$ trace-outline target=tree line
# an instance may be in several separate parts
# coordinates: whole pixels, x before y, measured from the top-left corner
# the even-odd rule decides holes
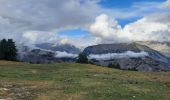
[[[1,40],[0,41],[0,60],[5,60],[16,61],[17,59],[17,51],[15,43],[12,39],[3,39]]]

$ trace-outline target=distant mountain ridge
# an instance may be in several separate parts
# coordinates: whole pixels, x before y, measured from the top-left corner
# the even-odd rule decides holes
[[[165,42],[151,41],[137,41],[139,42],[135,42],[137,43],[148,46],[149,47],[157,51],[170,58],[170,42]]]
[[[168,55],[169,51],[166,51],[167,48],[168,50],[170,46],[168,42],[164,43],[156,42],[134,42],[132,43],[120,43],[106,44],[102,44],[86,47],[83,51],[83,53],[87,55],[90,61],[91,62],[97,65],[107,66],[110,64],[120,64],[121,68],[124,69],[129,69],[134,68],[140,71],[166,71],[170,70],[170,59]],[[19,48],[18,56],[19,60],[32,63],[50,63],[69,62],[75,62],[77,59],[78,54],[82,51],[81,50],[72,45],[68,44],[61,45],[57,45],[49,43],[44,43],[42,44],[37,44],[33,46],[25,46],[20,45]],[[166,44],[166,49],[161,46],[165,47],[163,46]]]
[[[62,44],[64,45],[60,44],[55,44],[47,43],[43,43],[41,44],[36,44],[35,46],[39,48],[53,51],[58,51],[70,53],[75,54],[79,54],[81,52],[80,49],[79,49],[72,45],[68,44]]]
[[[62,45],[56,45],[48,43],[44,43],[42,44],[37,44],[33,46],[28,46],[22,45],[18,46],[18,59],[21,61],[33,63],[50,63],[67,62],[75,62],[76,60],[76,58],[80,52],[80,50],[74,46],[68,44]]]

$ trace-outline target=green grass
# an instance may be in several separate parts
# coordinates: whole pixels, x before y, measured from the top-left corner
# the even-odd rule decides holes
[[[10,96],[9,93],[14,92],[11,86],[18,86],[19,90],[26,86],[28,89],[22,90],[22,92],[26,91],[30,91],[30,94],[17,99],[30,100],[170,100],[170,72],[156,72],[158,73],[143,72],[125,71],[114,69],[108,68],[92,65],[85,64],[67,63],[56,64],[42,65],[37,65],[20,63],[18,64],[0,64],[0,88],[3,87],[11,88],[10,92],[3,93],[2,94],[0,90],[0,97],[6,97]],[[27,87],[34,87],[33,89]]]

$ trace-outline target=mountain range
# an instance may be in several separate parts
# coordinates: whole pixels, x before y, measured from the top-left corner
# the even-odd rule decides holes
[[[121,69],[130,69],[135,68],[136,70],[143,71],[169,71],[170,69],[170,42],[166,42],[148,41],[140,41],[136,42],[128,43],[123,43],[103,44],[95,45],[87,47],[82,51],[78,48],[72,45],[68,44],[54,44],[50,43],[36,44],[33,46],[18,45],[18,59],[22,61],[33,63],[45,63],[74,62],[77,60],[78,54],[82,52],[88,56],[89,61],[97,65],[107,66],[110,64],[119,64],[121,67]]]
[[[17,46],[18,48],[18,59],[21,61],[32,63],[48,63],[65,62],[72,62],[76,61],[76,58],[80,52],[80,49],[79,49],[72,45],[66,44],[63,45],[59,44],[56,45],[48,43],[44,43],[42,44],[37,44],[30,46],[21,45]]]

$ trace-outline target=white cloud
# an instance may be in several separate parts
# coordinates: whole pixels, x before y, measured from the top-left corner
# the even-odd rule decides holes
[[[74,28],[76,27],[85,28],[94,20],[96,16],[102,14],[100,13],[105,13],[116,18],[123,19],[137,17],[142,16],[156,8],[160,4],[157,2],[146,2],[141,5],[137,3],[133,4],[130,8],[126,9],[109,9],[101,7],[98,3],[101,0],[0,0],[0,39],[5,38],[12,38],[16,41],[20,43],[24,42],[25,43],[32,43],[30,44],[37,43],[47,42],[64,43],[71,43],[76,45],[80,47],[85,46],[92,45],[103,41],[103,37],[108,41],[117,40],[127,40],[122,33],[122,29],[115,19],[110,19],[107,15],[103,15],[99,17],[91,28],[92,33],[93,33],[98,37],[88,36],[81,36],[77,38],[73,38],[68,36],[60,36],[55,33],[61,29]],[[121,33],[118,35],[114,33]]]
[[[82,35],[74,37],[64,37],[67,38],[68,42],[67,40],[67,43],[72,44],[81,49],[82,50],[88,46],[92,45],[96,45],[96,44],[100,43],[100,39],[94,36],[93,37],[90,33],[90,35]]]
[[[116,20],[114,19],[109,18],[107,15],[102,15],[98,16],[93,24],[91,24],[89,29],[92,34],[102,39],[102,42],[109,41],[116,42],[135,41],[152,41],[150,40],[157,41],[170,41],[170,13],[156,13],[144,17],[135,22],[128,24],[123,28],[120,27],[120,25],[118,25]]]
[[[55,34],[55,33],[61,29],[73,28],[78,27],[84,27],[88,25],[97,14],[102,11],[99,5],[97,4],[98,0],[85,0],[87,1],[79,0],[0,0],[0,39],[5,38],[12,38],[20,42],[24,41],[32,43],[47,42],[52,41],[64,43],[70,41],[66,38]]]
[[[48,32],[34,31],[27,31],[29,32],[24,32],[22,35],[22,37],[25,41],[26,42],[33,44],[46,42],[48,43],[51,42],[49,43],[53,42],[57,42],[58,38],[57,39],[57,35],[52,32]]]
[[[81,0],[34,0],[0,0],[0,15],[4,22],[8,27],[12,26],[14,27],[15,25],[14,31],[20,29],[21,31],[26,30],[31,30],[44,31],[56,29],[58,28],[69,27],[74,26],[72,27],[78,26],[82,26],[86,24],[90,21],[93,16],[94,11],[96,11],[96,9],[100,9],[96,4],[96,2],[90,2],[90,0],[84,1],[86,2],[81,3]],[[89,10],[85,8],[89,8],[91,10]]]
[[[115,53],[101,54],[92,54],[88,56],[89,59],[104,60],[116,59],[127,58],[134,58],[145,57],[149,55],[148,53],[143,51],[139,52],[127,51],[128,52],[120,53]]]
[[[159,3],[153,3],[155,2],[149,3],[149,2],[142,5],[146,7],[139,7],[139,4],[135,4],[130,7],[130,10],[124,9],[109,9],[103,8],[97,3],[101,0],[48,0],[0,0],[0,21],[1,19],[0,25],[2,24],[3,25],[1,30],[10,31],[20,32],[27,31],[46,31],[53,30],[61,28],[74,27],[83,27],[90,23],[96,16],[97,15],[102,13],[106,13],[117,18],[124,18],[135,17],[140,15],[141,16],[144,14],[143,11],[145,12],[156,7],[157,6],[151,7],[151,3],[152,5],[156,5]],[[146,8],[145,10],[140,8]],[[8,30],[4,29],[8,28]]]
[[[56,53],[55,57],[58,58],[75,58],[79,55],[70,53],[64,52],[56,51]]]
[[[163,8],[170,8],[170,0],[167,0],[167,1],[163,3],[160,7]]]
[[[125,37],[126,37],[130,40],[135,41],[145,41],[149,40],[158,41],[156,40],[161,41],[170,41],[170,30],[169,32],[170,25],[170,20],[166,22],[163,22],[163,20],[167,20],[170,19],[165,17],[168,15],[169,16],[170,14],[166,14],[166,15],[162,14],[152,14],[154,15],[147,16],[139,20],[138,21],[125,26],[125,28],[123,30],[124,34],[126,34]],[[161,16],[161,18],[157,17],[154,16]]]
[[[95,21],[95,23],[90,26],[90,31],[95,35],[99,37],[107,38],[111,36],[117,38],[115,34],[116,33],[120,33],[121,29],[121,26],[119,26],[117,21],[114,19],[109,19],[109,17],[107,15],[103,14],[99,16],[98,16]]]

